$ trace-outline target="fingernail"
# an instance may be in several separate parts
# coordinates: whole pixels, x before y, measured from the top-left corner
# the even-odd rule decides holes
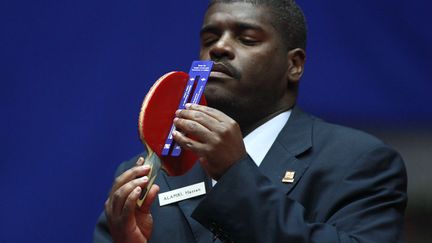
[[[185,108],[189,109],[190,108],[192,104],[188,103],[185,105]]]
[[[143,169],[145,170],[150,169],[150,166],[148,165],[143,165]]]
[[[140,194],[141,192],[141,187],[137,186],[139,187],[135,188],[135,192],[136,194]]]
[[[148,181],[148,177],[147,176],[143,176],[145,177],[141,177],[143,178],[141,179],[143,182],[147,182]]]
[[[180,119],[176,117],[175,119],[174,117],[174,122],[176,122]]]
[[[142,165],[144,161],[145,160],[141,157],[140,156],[136,163],[138,165]]]
[[[182,110],[181,109],[177,109],[179,110],[176,110],[175,115],[178,116],[179,116]]]

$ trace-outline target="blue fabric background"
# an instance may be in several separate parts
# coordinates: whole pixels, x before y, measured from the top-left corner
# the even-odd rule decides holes
[[[191,63],[198,55],[198,33],[207,2],[194,0],[140,1],[108,1],[94,0],[56,1],[2,0],[0,4],[0,105],[1,109],[0,130],[0,242],[89,242],[97,218],[102,209],[115,169],[120,162],[133,156],[142,150],[136,131],[138,113],[146,91],[158,77],[171,70],[188,70]],[[329,0],[325,1],[298,1],[305,11],[309,24],[308,62],[302,83],[299,103],[307,110],[332,121],[355,126],[391,127],[404,129],[412,127],[431,127],[432,117],[431,98],[432,78],[432,34],[429,15],[432,5],[430,1],[376,0],[353,1]]]

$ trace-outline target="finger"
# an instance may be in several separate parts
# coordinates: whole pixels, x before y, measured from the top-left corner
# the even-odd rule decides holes
[[[112,205],[110,201],[110,198],[106,198],[108,199],[106,200],[104,205],[105,207],[105,215],[109,223],[111,221],[112,209]]]
[[[141,187],[137,186],[139,187],[135,187],[132,191],[128,196],[125,202],[122,212],[123,218],[126,222],[122,222],[127,224],[131,222],[135,222],[134,216],[135,218],[136,202],[140,195],[142,190]]]
[[[177,130],[179,130],[186,134],[194,136],[198,141],[208,141],[212,136],[212,132],[208,129],[199,123],[195,121],[176,117],[174,120],[174,124]]]
[[[215,131],[219,130],[220,126],[220,122],[218,120],[204,112],[195,110],[177,110],[175,115],[179,118],[195,121],[202,125],[211,131]]]
[[[144,158],[143,157],[139,157],[136,163],[136,166],[140,166],[144,164]]]
[[[210,134],[210,138],[216,138],[211,140],[206,140],[218,143],[235,134],[236,133],[241,131],[239,124],[233,119],[222,112],[216,109],[210,107],[194,104],[185,104],[189,111],[190,110],[202,112],[214,118],[219,121],[213,125],[211,130],[221,135],[221,139],[217,139],[213,134]]]
[[[139,165],[141,166],[136,166],[126,171],[115,179],[110,195],[116,191],[122,186],[126,183],[134,179],[144,176],[148,175],[150,171],[150,167],[146,165],[143,166]]]
[[[205,146],[201,143],[192,139],[177,131],[174,131],[173,134],[173,138],[178,144],[180,146],[185,149],[191,150],[195,153],[200,156],[204,147]]]
[[[193,110],[200,111],[212,117],[220,122],[224,122],[232,119],[224,113],[218,110],[207,106],[203,106],[201,105],[188,103],[185,106],[187,110]]]
[[[148,176],[143,176],[145,177],[138,178],[131,181],[125,184],[115,191],[112,195],[110,201],[111,199],[112,209],[112,214],[115,216],[121,216],[126,201],[129,196],[136,187],[140,187],[143,188],[147,185],[148,181]]]
[[[151,204],[153,203],[157,196],[157,193],[158,195],[160,189],[158,185],[154,184],[153,184],[150,189],[145,200],[144,201],[142,205],[139,209],[142,213],[146,214],[150,213]]]

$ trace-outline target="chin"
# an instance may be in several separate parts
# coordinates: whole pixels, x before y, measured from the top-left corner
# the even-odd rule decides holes
[[[230,117],[238,122],[239,114],[241,114],[242,109],[238,104],[240,103],[231,97],[223,96],[217,96],[213,94],[212,94],[207,97],[206,95],[206,98],[208,106],[218,110],[222,112],[226,115]]]
[[[205,97],[209,106],[212,107],[220,102],[224,100],[227,100],[227,92],[220,87],[210,84],[209,86],[209,83],[206,87],[204,94]]]

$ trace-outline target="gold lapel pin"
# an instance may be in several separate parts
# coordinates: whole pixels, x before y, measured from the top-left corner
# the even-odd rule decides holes
[[[282,182],[285,183],[292,183],[294,182],[295,172],[296,171],[286,171],[284,177],[282,178]]]

